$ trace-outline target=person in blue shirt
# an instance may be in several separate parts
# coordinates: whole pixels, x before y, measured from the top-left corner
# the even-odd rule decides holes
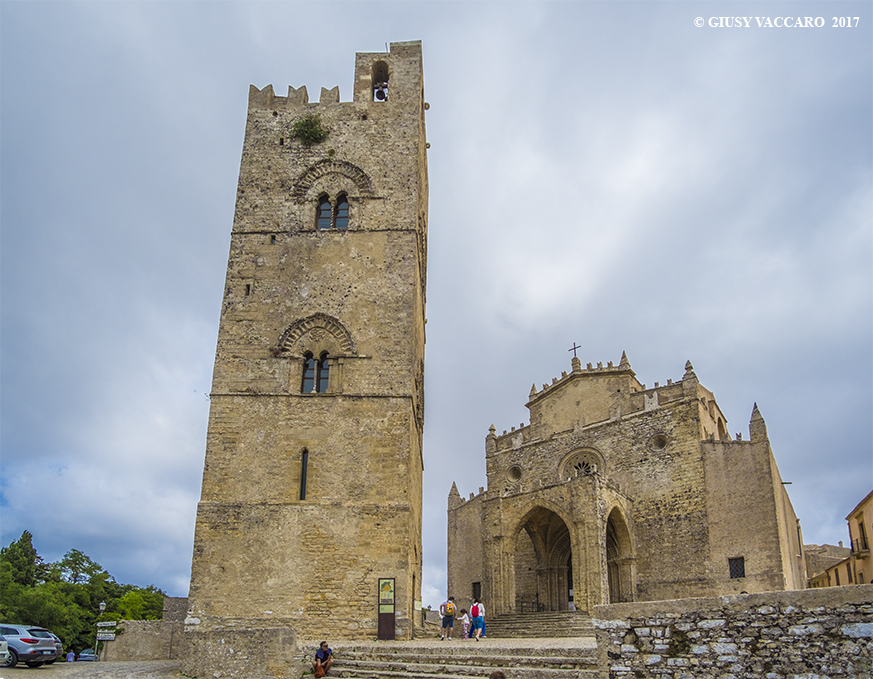
[[[315,660],[313,663],[313,668],[315,671],[315,676],[325,676],[327,672],[333,664],[332,651],[328,646],[328,642],[322,641],[318,649],[315,654]],[[323,672],[318,672],[320,667]]]

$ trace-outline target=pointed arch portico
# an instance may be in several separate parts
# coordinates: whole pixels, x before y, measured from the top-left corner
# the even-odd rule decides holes
[[[506,593],[505,609],[526,612],[568,610],[571,599],[572,584],[581,579],[573,573],[577,560],[574,555],[582,550],[577,544],[574,528],[575,524],[562,508],[541,498],[526,507],[519,519],[506,528],[507,566],[503,571],[507,579],[506,587],[500,588]]]

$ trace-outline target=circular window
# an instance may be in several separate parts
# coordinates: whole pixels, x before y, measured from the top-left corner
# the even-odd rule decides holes
[[[509,479],[513,481],[517,481],[521,479],[522,473],[522,469],[518,466],[514,466],[508,469],[507,475]]]
[[[575,453],[568,458],[564,464],[562,476],[563,480],[570,480],[575,477],[586,476],[602,472],[603,464],[601,456],[595,451],[591,449],[587,449]]]
[[[571,465],[571,469],[575,471],[577,475],[588,475],[597,471],[596,465],[593,461],[581,459],[576,461]]]
[[[668,441],[667,436],[663,434],[656,434],[649,440],[649,444],[652,449],[657,450],[662,450],[666,448]]]

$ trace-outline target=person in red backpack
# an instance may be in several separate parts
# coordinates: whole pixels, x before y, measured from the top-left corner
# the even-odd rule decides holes
[[[484,629],[484,617],[485,611],[480,599],[475,598],[470,613],[472,619],[473,631],[475,634],[474,638],[479,641]]]

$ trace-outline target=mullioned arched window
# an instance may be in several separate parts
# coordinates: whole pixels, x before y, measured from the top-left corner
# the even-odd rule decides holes
[[[332,219],[332,206],[328,196],[322,196],[319,200],[316,223],[318,229],[328,229],[331,227]]]
[[[349,204],[347,195],[343,193],[339,194],[334,202],[326,195],[322,195],[319,199],[316,215],[316,225],[319,230],[337,229],[340,230],[348,228],[349,216]]]
[[[329,381],[330,360],[327,352],[323,352],[317,360],[310,351],[304,354],[304,358],[301,393],[327,393],[328,389]]]

